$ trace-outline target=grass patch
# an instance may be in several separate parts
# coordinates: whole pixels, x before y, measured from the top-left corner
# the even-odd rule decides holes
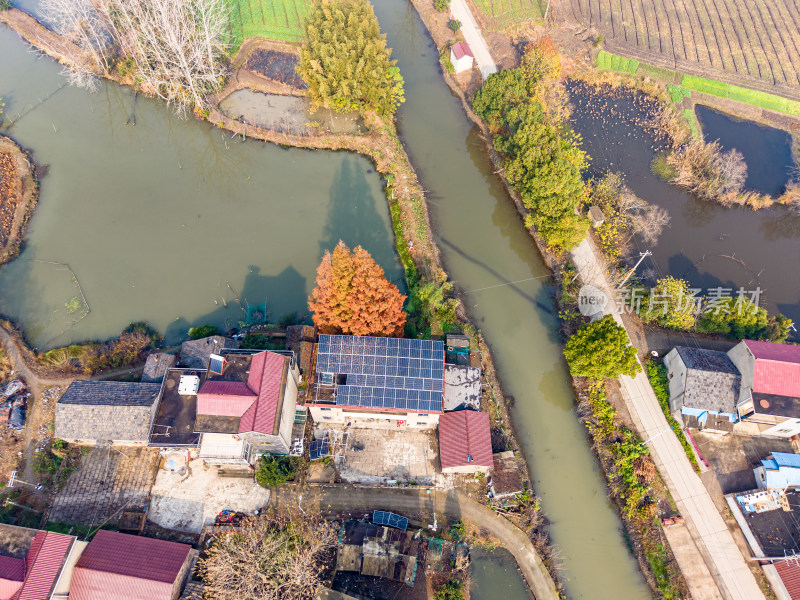
[[[639,66],[639,61],[627,58],[614,54],[609,53],[605,51],[600,51],[597,58],[597,64],[599,68],[624,72],[631,74],[635,74]]]
[[[677,174],[677,170],[669,163],[668,159],[671,153],[670,151],[663,151],[656,154],[656,155],[651,163],[650,168],[652,172],[660,178],[666,181],[671,181]]]
[[[658,67],[644,63],[639,63],[639,66],[636,72],[637,75],[646,76],[656,80],[669,81],[680,81],[681,75],[674,71],[666,68]]]
[[[699,77],[687,74],[683,76],[681,83],[684,87],[701,92],[716,96],[730,99],[795,116],[800,116],[800,103],[777,95],[750,89],[706,78]]]
[[[476,5],[480,11],[493,25],[492,29],[500,30],[515,26],[529,21],[543,18],[544,10],[540,0],[475,0]]]
[[[683,115],[687,122],[690,128],[693,137],[697,139],[702,138],[702,131],[699,122],[693,109],[686,109],[683,111]]]
[[[669,94],[672,101],[677,104],[681,103],[685,98],[691,98],[691,90],[678,85],[668,84],[667,86],[667,90]]]
[[[232,47],[233,54],[247,38],[256,36],[286,41],[302,41],[304,36],[303,27],[304,18],[311,4],[310,0],[226,0],[230,13]]]
[[[687,456],[695,471],[699,473],[700,471],[692,446],[683,433],[680,425],[675,419],[670,411],[669,404],[669,384],[667,368],[661,363],[657,363],[653,361],[647,361],[644,366],[649,380],[669,425],[672,427],[682,445]]]

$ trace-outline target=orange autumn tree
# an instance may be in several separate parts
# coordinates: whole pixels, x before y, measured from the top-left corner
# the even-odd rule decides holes
[[[383,270],[362,247],[358,246],[352,251],[340,240],[332,253],[327,250],[317,271],[316,287],[309,298],[309,308],[312,312],[315,326],[323,333],[341,333],[355,335],[398,336],[402,334],[406,319],[403,304],[406,296],[400,294],[398,288],[387,280]]]

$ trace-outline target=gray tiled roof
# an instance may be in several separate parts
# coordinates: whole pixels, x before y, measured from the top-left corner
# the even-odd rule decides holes
[[[68,441],[75,440],[95,441],[106,440],[114,442],[147,442],[154,407],[161,384],[145,383],[74,381],[56,405],[55,429],[54,436]]]
[[[72,383],[58,402],[60,404],[98,405],[115,406],[152,406],[160,389],[160,383],[115,382],[111,381],[89,381],[77,380]]]
[[[700,370],[692,368],[687,370],[684,401],[682,405],[693,408],[732,414],[736,413],[736,404],[739,396],[740,378],[739,374]]]
[[[693,369],[701,371],[710,371],[735,375],[739,375],[739,371],[726,353],[712,350],[684,347],[678,346],[676,349],[687,369]]]

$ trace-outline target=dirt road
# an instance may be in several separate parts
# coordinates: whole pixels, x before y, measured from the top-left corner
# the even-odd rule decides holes
[[[66,387],[74,379],[62,377],[56,378],[43,377],[30,367],[25,359],[21,339],[5,327],[0,324],[0,343],[4,347],[6,355],[11,362],[13,371],[24,379],[31,394],[28,411],[25,433],[24,481],[33,482],[33,471],[32,467],[35,444],[33,437],[34,423],[38,422],[36,417],[38,413],[39,405],[38,401],[44,388],[54,385]]]
[[[442,514],[471,523],[497,540],[513,554],[524,577],[537,600],[556,600],[558,596],[554,583],[538,554],[525,533],[510,522],[490,509],[472,500],[462,490],[436,490],[388,488],[367,488],[338,485],[308,486],[298,490],[286,486],[272,490],[271,502],[290,504],[305,509],[362,511],[366,514],[377,509],[409,514],[426,513]]]

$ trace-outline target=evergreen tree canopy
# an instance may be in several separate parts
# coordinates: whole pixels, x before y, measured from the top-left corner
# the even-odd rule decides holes
[[[391,115],[404,100],[403,80],[395,61],[390,59],[391,50],[386,47],[385,36],[380,33],[379,25],[372,8],[367,0],[333,0],[329,2],[313,2],[305,21],[306,42],[302,47],[299,64],[296,69],[309,88],[308,92],[315,104],[344,112],[374,110],[383,115]]]
[[[382,268],[376,264],[369,253],[360,246],[351,251],[341,240],[332,253],[326,252],[317,271],[316,287],[309,299],[309,308],[313,313],[314,324],[323,333],[340,333],[358,335],[396,336],[402,334],[406,319],[403,304],[406,297],[400,294],[398,289],[386,279]]]

